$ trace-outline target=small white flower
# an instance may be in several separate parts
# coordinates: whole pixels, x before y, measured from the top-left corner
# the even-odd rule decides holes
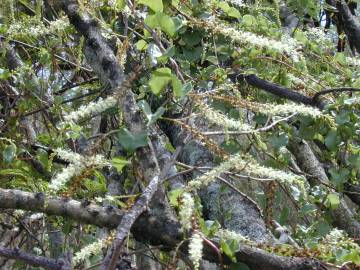
[[[203,239],[200,233],[201,232],[194,232],[190,240],[189,246],[189,250],[190,258],[194,265],[194,269],[196,270],[199,269],[200,265],[200,260],[202,259],[203,249]]]
[[[207,186],[210,182],[215,181],[217,176],[219,176],[224,172],[229,170],[234,167],[239,163],[244,164],[244,162],[240,154],[232,156],[229,160],[223,162],[218,166],[198,177],[188,183],[188,187],[192,189],[198,189],[202,186]]]
[[[326,235],[324,240],[328,243],[332,243],[336,245],[337,244],[342,241],[345,237],[345,234],[343,230],[341,230],[334,228]]]
[[[191,229],[191,221],[194,209],[195,204],[193,199],[190,193],[184,192],[186,193],[182,194],[182,203],[180,207],[179,214],[179,218],[181,225],[182,223],[183,228],[187,230]]]
[[[102,155],[98,155],[86,157],[74,152],[58,148],[54,152],[62,158],[70,163],[66,168],[64,168],[58,173],[55,176],[51,181],[49,185],[50,190],[57,191],[61,189],[72,177],[80,175],[86,168],[94,167],[101,168],[109,165],[109,163]]]
[[[217,233],[217,234],[221,239],[230,240],[235,240],[239,242],[240,243],[245,243],[250,242],[250,239],[236,232],[224,229],[219,229]]]
[[[212,124],[214,124],[222,126],[225,128],[234,129],[241,131],[251,131],[252,127],[251,126],[241,122],[241,121],[229,118],[225,115],[221,113],[218,111],[212,109],[208,106],[205,104],[198,104],[198,108],[199,108],[203,116],[209,120]]]
[[[99,254],[104,247],[106,246],[105,239],[101,239],[99,240],[94,242],[86,246],[76,253],[75,254],[73,258],[73,264],[76,265],[87,258],[88,258],[93,255]]]
[[[227,2],[229,2],[239,7],[246,6],[243,2],[243,0],[227,0]]]
[[[290,103],[281,104],[277,105],[271,104],[262,104],[260,110],[258,110],[262,113],[270,115],[284,115],[296,113],[316,118],[322,115],[320,110],[316,108],[310,106],[306,106],[306,105],[289,102]]]
[[[294,62],[299,62],[302,56],[298,50],[301,47],[296,40],[288,36],[284,35],[281,41],[275,40],[249,32],[244,31],[233,28],[218,22],[213,24],[215,25],[208,27],[211,28],[216,29],[217,32],[229,38],[234,42],[242,44],[247,43],[255,46],[259,48],[265,48],[274,50],[280,53],[284,53],[291,57]]]
[[[74,111],[64,116],[65,123],[66,122],[72,123],[76,122],[85,117],[90,116],[94,114],[98,114],[116,105],[117,101],[114,97],[111,96],[104,99],[100,98],[97,102],[90,102],[87,106],[83,105],[79,107],[77,111]]]

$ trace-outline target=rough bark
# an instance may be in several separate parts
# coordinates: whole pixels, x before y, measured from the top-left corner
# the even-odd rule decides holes
[[[201,197],[204,210],[205,218],[212,220],[217,220],[226,228],[232,230],[250,238],[251,239],[258,242],[271,242],[273,238],[267,229],[265,224],[257,207],[250,201],[230,188],[226,191],[222,191],[221,184],[215,181],[205,188],[199,193]],[[213,154],[204,146],[196,140],[192,140],[185,145],[179,159],[183,162],[191,166],[216,166]],[[168,135],[175,146],[182,142],[187,135],[187,130],[182,130],[178,127],[171,126],[167,131]],[[207,124],[196,122],[196,126],[198,130],[207,129]],[[192,173],[191,178],[197,177],[198,173]],[[225,218],[230,214],[232,218]]]
[[[73,219],[81,223],[91,224],[97,226],[105,226],[109,228],[115,228],[121,221],[121,217],[125,212],[112,208],[83,204],[75,200],[67,199],[56,197],[45,197],[47,196],[16,190],[12,190],[0,189],[0,207],[4,209],[20,209],[29,211],[42,212],[49,215],[54,215],[61,216]],[[162,245],[164,249],[170,250],[176,248],[183,239],[183,235],[180,224],[176,220],[171,219],[160,210],[156,212],[151,209],[149,213],[144,213],[135,223],[132,229],[134,236],[138,241],[147,242],[153,245]],[[319,261],[307,258],[289,257],[284,257],[269,253],[257,248],[252,247],[245,244],[240,244],[240,250],[236,254],[238,260],[247,264],[252,270],[269,270],[292,269],[298,270],[309,269],[326,269]],[[218,263],[218,255],[214,250],[205,245],[204,258],[212,262]],[[187,245],[183,244],[180,249],[187,254]],[[225,264],[229,264],[232,262],[223,254]],[[219,243],[213,242],[217,245]]]
[[[339,16],[341,16],[342,24],[343,24],[344,30],[348,38],[351,49],[355,48],[358,53],[360,53],[360,24],[358,20],[352,13],[347,3],[343,0],[337,2],[337,6],[339,10]]]
[[[0,255],[9,259],[13,259],[22,261],[29,265],[37,267],[41,267],[48,270],[71,270],[71,265],[69,261],[61,260],[50,259],[45,257],[38,256],[21,251],[18,249],[12,249],[1,247],[0,248]]]
[[[304,141],[298,142],[292,142],[293,153],[301,169],[306,173],[312,175],[312,177],[308,179],[311,185],[321,185],[322,182],[327,185],[329,184],[329,180],[322,165],[314,154],[308,143]],[[360,236],[360,223],[356,219],[354,215],[349,208],[345,200],[340,198],[340,205],[335,209],[328,209],[329,213],[332,217],[333,225],[347,232],[350,236],[358,239]]]

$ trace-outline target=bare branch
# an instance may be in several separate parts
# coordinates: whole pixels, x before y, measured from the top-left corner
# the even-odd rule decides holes
[[[13,259],[25,262],[27,264],[37,267],[41,267],[48,270],[70,270],[72,266],[67,265],[64,260],[57,260],[44,257],[31,254],[22,251],[18,249],[11,249],[3,247],[0,247],[0,256],[10,259]]]

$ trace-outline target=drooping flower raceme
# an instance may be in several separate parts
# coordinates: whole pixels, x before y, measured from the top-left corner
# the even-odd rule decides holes
[[[182,204],[180,205],[179,216],[180,223],[181,223],[184,229],[189,230],[191,227],[191,219],[193,214],[194,208],[195,205],[194,200],[190,193],[186,192],[182,194]]]
[[[217,236],[221,238],[221,239],[228,240],[235,240],[239,242],[240,243],[246,243],[251,242],[251,240],[244,236],[236,232],[229,230],[223,229],[219,229],[217,232]]]
[[[50,190],[55,192],[61,189],[72,177],[80,175],[87,168],[93,167],[100,168],[110,165],[102,155],[97,155],[88,157],[84,157],[77,153],[71,151],[67,151],[62,149],[56,149],[55,151],[58,156],[70,163],[66,168],[63,168],[61,172],[57,173],[51,181],[49,185]]]
[[[212,26],[216,31],[225,36],[229,38],[233,41],[242,44],[247,43],[259,48],[264,48],[276,51],[280,53],[287,54],[294,62],[298,62],[302,57],[301,53],[298,52],[300,45],[292,38],[284,35],[281,41],[270,39],[266,37],[255,34],[251,32],[248,32],[236,29],[220,23],[213,23],[216,24]]]
[[[88,258],[93,255],[99,254],[101,251],[106,245],[106,239],[101,239],[99,240],[94,242],[88,245],[83,248],[78,252],[74,255],[73,260],[73,264],[76,265],[87,258]]]
[[[114,97],[111,96],[104,99],[100,98],[97,102],[91,102],[87,105],[83,105],[78,108],[78,110],[71,112],[68,114],[64,116],[65,123],[66,122],[73,123],[85,117],[90,116],[94,114],[98,114],[116,105],[117,101]]]
[[[189,250],[190,258],[194,265],[194,269],[196,270],[199,269],[200,265],[200,261],[202,257],[203,251],[203,239],[200,232],[196,231],[195,231],[192,236],[190,240],[189,246]]]
[[[293,113],[297,113],[302,115],[309,116],[315,118],[319,117],[321,115],[321,111],[319,109],[301,104],[298,104],[290,102],[288,103],[275,105],[273,104],[261,104],[261,107],[260,112],[269,115],[285,115]]]
[[[225,128],[235,129],[241,131],[248,131],[253,130],[251,126],[241,122],[241,121],[229,118],[225,115],[215,110],[211,109],[208,105],[204,104],[198,104],[198,106],[203,116],[205,117],[213,124],[219,125],[224,127]]]
[[[213,181],[215,181],[216,177],[221,175],[223,172],[227,171],[236,166],[236,164],[243,161],[243,160],[240,154],[232,156],[229,160],[223,162],[218,166],[198,177],[188,183],[188,187],[193,190],[198,189],[203,186],[206,186]]]
[[[45,26],[43,22],[37,17],[27,17],[23,21],[19,21],[11,24],[6,33],[9,38],[20,38],[26,36],[37,37],[64,31],[70,24],[68,19],[65,15],[56,20],[50,22],[48,26]]]
[[[289,172],[284,171],[260,165],[256,160],[249,156],[244,157],[239,154],[236,154],[228,159],[227,161],[222,162],[219,166],[215,167],[211,170],[204,174],[196,178],[188,183],[188,188],[191,190],[198,189],[203,186],[207,186],[210,182],[215,181],[217,176],[219,176],[226,171],[233,169],[243,172],[249,175],[252,175],[262,177],[269,179],[279,180],[281,182],[287,184],[294,184],[298,185],[301,190],[305,193],[305,179],[302,177]]]

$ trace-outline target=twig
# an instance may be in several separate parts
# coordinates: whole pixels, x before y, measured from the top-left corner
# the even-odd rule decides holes
[[[341,87],[343,88],[326,89],[322,91],[318,92],[314,95],[312,99],[314,104],[315,103],[316,103],[321,95],[330,94],[328,93],[343,92],[359,92],[360,90],[359,88],[345,87]]]
[[[299,113],[294,113],[289,116],[278,120],[269,125],[255,130],[243,131],[215,131],[203,132],[202,134],[210,136],[219,135],[239,135],[250,134],[260,132],[265,132],[271,129],[281,122],[286,121],[298,114]]]

